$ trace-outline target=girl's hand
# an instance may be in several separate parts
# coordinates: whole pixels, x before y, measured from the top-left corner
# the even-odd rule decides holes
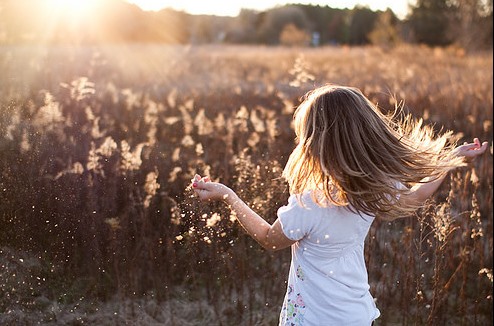
[[[220,183],[210,181],[209,177],[202,177],[196,174],[192,180],[192,188],[201,201],[210,201],[221,200],[225,201],[234,194],[232,190],[226,186]]]
[[[474,138],[474,139],[473,143],[468,143],[466,142],[462,145],[454,149],[454,153],[458,156],[463,156],[467,161],[471,161],[473,160],[478,156],[482,154],[487,150],[488,146],[488,142],[484,142],[481,144],[478,138]]]

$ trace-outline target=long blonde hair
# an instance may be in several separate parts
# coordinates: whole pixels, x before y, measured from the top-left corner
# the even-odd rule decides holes
[[[301,194],[312,189],[313,198],[318,204],[331,203],[338,206],[346,206],[352,211],[388,219],[406,216],[416,210],[417,206],[401,205],[397,199],[407,189],[396,185],[413,186],[427,177],[433,180],[442,176],[452,168],[463,164],[463,160],[454,156],[451,152],[459,138],[449,131],[436,135],[432,127],[423,124],[423,120],[415,120],[409,115],[400,114],[399,106],[389,114],[384,114],[356,88],[333,85],[326,85],[309,92],[294,113],[294,123],[297,145],[290,156],[283,172],[283,176],[288,182],[291,194]]]

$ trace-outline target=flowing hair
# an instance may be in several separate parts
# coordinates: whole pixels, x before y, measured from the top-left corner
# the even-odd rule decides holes
[[[417,209],[418,205],[400,203],[398,198],[408,191],[408,187],[424,182],[424,177],[431,181],[443,176],[452,168],[464,165],[462,158],[457,158],[452,152],[459,138],[450,131],[435,133],[432,126],[424,125],[422,119],[416,120],[409,115],[403,115],[398,104],[394,111],[385,115],[356,88],[332,85],[326,85],[307,93],[294,114],[294,126],[297,145],[291,154],[282,174],[288,182],[291,194],[301,195],[304,191],[311,191],[312,199],[321,206],[330,203],[339,206],[346,206],[353,212],[366,214],[390,220],[411,214]]]

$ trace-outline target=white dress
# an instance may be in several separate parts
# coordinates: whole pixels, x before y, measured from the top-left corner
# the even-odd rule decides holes
[[[355,326],[370,325],[380,314],[369,291],[368,276],[364,258],[364,241],[374,219],[372,216],[355,214],[344,208],[335,206],[321,207],[312,200],[308,192],[302,196],[303,207],[294,195],[290,196],[287,205],[279,208],[278,213],[284,234],[292,240],[297,241],[291,248],[292,258],[288,280],[287,290],[280,316],[279,325]]]

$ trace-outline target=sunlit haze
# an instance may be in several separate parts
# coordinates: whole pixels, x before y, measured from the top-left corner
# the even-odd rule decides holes
[[[165,0],[126,0],[129,2],[137,5],[144,10],[156,11],[165,8],[172,8],[176,10],[181,10],[193,14],[208,14],[222,16],[237,16],[241,8],[248,9],[252,9],[261,11],[289,3],[297,3],[329,6],[335,8],[347,8],[351,9],[357,5],[366,6],[373,10],[385,10],[389,7],[399,18],[404,18],[408,10],[408,6],[411,1],[407,0],[348,0],[324,1],[305,1],[285,2],[277,0],[251,0],[247,2],[230,1],[218,0],[214,1],[192,0],[183,0],[179,1]]]

